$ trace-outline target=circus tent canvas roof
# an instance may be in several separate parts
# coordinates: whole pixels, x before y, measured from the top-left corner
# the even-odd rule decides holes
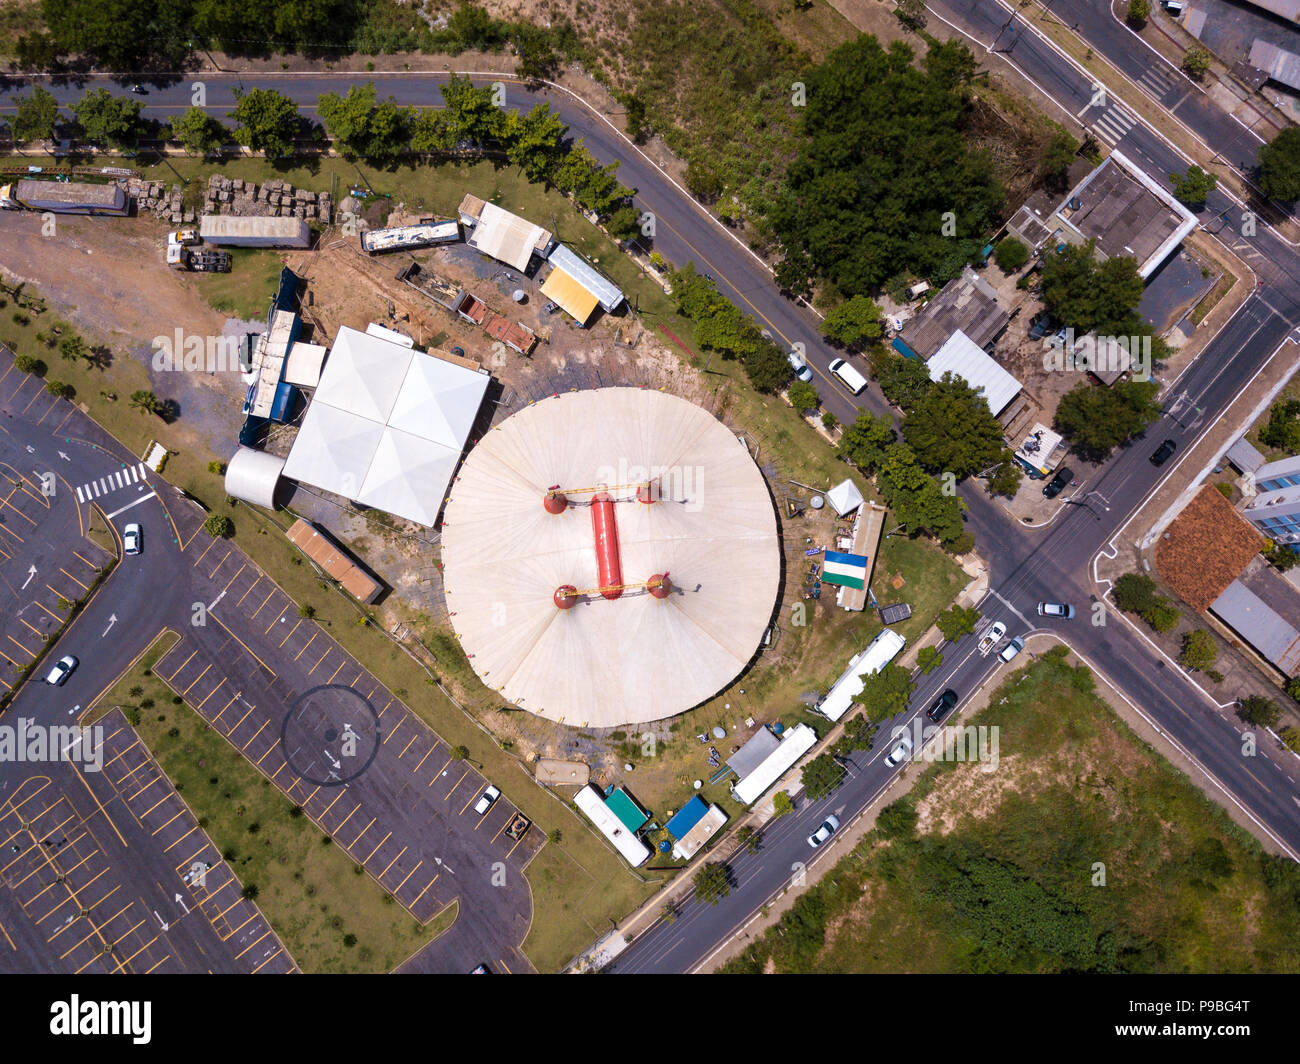
[[[344,326],[339,332],[284,469],[284,475],[421,524],[433,526],[491,378],[484,374]]]
[[[529,711],[579,725],[609,726],[664,718],[703,702],[729,683],[751,659],[772,616],[781,561],[774,512],[766,484],[744,445],[707,411],[672,395],[629,387],[560,394],[525,409],[494,428],[467,457],[444,515],[443,558],[448,609],[472,665],[486,684]],[[559,585],[590,589],[599,585],[589,495],[576,495],[566,511],[552,516],[541,503],[550,485],[573,488],[640,482],[659,466],[670,470],[660,479],[661,501],[649,506],[635,501],[635,488],[611,491],[616,509],[623,582],[630,585],[668,571],[675,591],[665,600],[656,599],[643,589],[630,589],[614,602],[592,593],[568,611],[557,610],[552,596]]]

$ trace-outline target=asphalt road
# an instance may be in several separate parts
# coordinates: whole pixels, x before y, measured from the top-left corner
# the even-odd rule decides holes
[[[1178,475],[1180,458],[1300,323],[1300,258],[1293,247],[1262,224],[1252,236],[1241,233],[1241,205],[1216,190],[1201,219],[1253,267],[1261,285],[1196,362],[1165,392],[1167,416],[1142,439],[1099,468],[1087,470],[1085,482],[1046,529],[1028,530],[1016,524],[976,486],[962,489],[970,507],[969,524],[989,560],[991,591],[981,605],[986,623],[1002,619],[1013,636],[1057,626],[1070,642],[1223,785],[1278,842],[1300,854],[1300,805],[1296,783],[1267,752],[1245,765],[1236,728],[1113,613],[1107,627],[1092,627],[1085,607],[1098,592],[1091,565],[1162,478]],[[620,179],[636,190],[638,203],[657,217],[656,250],[675,263],[692,261],[785,344],[803,343],[827,408],[848,422],[860,407],[882,413],[887,407],[874,384],[856,400],[830,378],[825,367],[837,354],[820,340],[815,315],[779,295],[765,266],[601,117],[561,91],[507,83],[508,106],[548,102],[602,162],[621,160]],[[892,774],[882,766],[883,746],[854,763],[854,776],[830,798],[801,807],[769,830],[761,854],[734,857],[737,887],[717,908],[688,902],[676,924],[657,924],[613,964],[613,971],[681,971],[696,965],[786,882],[792,865],[812,855],[804,840],[830,808],[846,819],[869,804]],[[1133,89],[1114,85],[1104,101],[1095,104],[1094,82],[1029,30],[1002,5],[984,0],[949,0],[930,9],[989,46],[1060,105],[1054,117],[1077,129],[1081,121],[1110,147],[1116,147],[1159,182],[1188,162],[1125,107],[1122,98]],[[1080,30],[1098,35],[1089,43],[1160,99],[1185,123],[1239,166],[1250,167],[1258,141],[1155,60],[1143,44],[1090,13]],[[945,667],[924,681],[904,724],[946,686],[967,694],[985,680],[990,662],[974,655],[970,645],[945,655]],[[355,80],[353,75],[260,76],[258,83],[288,92],[309,111],[319,94]],[[443,75],[374,75],[377,90],[404,103],[438,104],[435,86]],[[168,85],[151,85],[146,104],[161,116],[189,105],[190,77]],[[1065,624],[1040,625],[1033,609],[1039,599],[1073,601],[1081,617]],[[239,76],[203,74],[210,109],[228,110]],[[1146,459],[1164,437],[1179,442],[1179,457],[1158,472]],[[78,97],[92,79],[51,86],[64,104]],[[382,190],[382,173],[369,177]]]

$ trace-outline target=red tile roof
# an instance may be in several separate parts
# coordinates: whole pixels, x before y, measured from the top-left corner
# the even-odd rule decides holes
[[[1245,520],[1214,486],[1206,484],[1162,534],[1155,548],[1155,564],[1160,575],[1175,593],[1197,611],[1205,611],[1241,573],[1252,558],[1265,547],[1265,538]]]

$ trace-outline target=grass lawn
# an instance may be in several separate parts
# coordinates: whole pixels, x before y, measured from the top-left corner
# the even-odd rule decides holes
[[[215,310],[246,320],[264,320],[271,300],[276,290],[282,269],[281,252],[273,250],[233,248],[231,252],[231,271],[227,273],[195,274],[197,289]]]
[[[1177,770],[1136,737],[1094,691],[1090,670],[1068,666],[1060,649],[1007,678],[982,712],[960,722],[1000,728],[996,767],[952,762],[910,767],[921,775],[912,791],[883,814],[876,828],[756,944],[728,967],[732,971],[831,972],[1295,972],[1300,970],[1300,867],[1268,854]]]
[[[452,925],[455,909],[444,910],[429,926],[421,927],[341,850],[329,843],[312,822],[184,703],[150,669],[175,640],[164,635],[90,711],[93,718],[117,706],[122,708],[149,749],[245,887],[256,886],[258,903],[304,972],[387,972]]]

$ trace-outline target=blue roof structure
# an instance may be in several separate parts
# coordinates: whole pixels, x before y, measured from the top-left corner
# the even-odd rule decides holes
[[[681,839],[701,820],[708,811],[709,805],[698,795],[694,795],[667,823],[664,830],[676,839]]]

